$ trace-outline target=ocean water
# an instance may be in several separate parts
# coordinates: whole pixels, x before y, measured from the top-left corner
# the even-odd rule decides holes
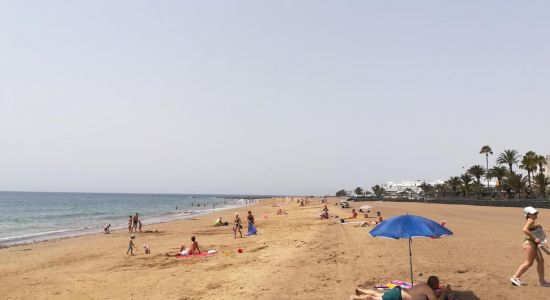
[[[0,192],[0,247],[5,246],[87,234],[101,232],[106,224],[111,224],[111,229],[127,228],[128,216],[138,212],[141,220],[144,225],[143,230],[147,230],[147,224],[151,224],[186,218],[215,211],[243,206],[249,203],[245,198],[254,198],[252,196],[197,195],[155,194],[112,194],[90,193],[53,193],[31,192]]]

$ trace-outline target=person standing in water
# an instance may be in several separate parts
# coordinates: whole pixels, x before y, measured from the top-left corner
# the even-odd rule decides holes
[[[133,218],[133,225],[132,229],[135,231],[133,232],[137,232],[139,217],[137,211]]]
[[[538,211],[530,206],[524,209],[524,214],[526,219],[523,231],[526,236],[523,242],[523,247],[526,257],[525,262],[520,266],[516,272],[510,279],[512,283],[517,286],[523,286],[520,278],[533,264],[536,259],[537,264],[537,270],[539,282],[539,285],[543,287],[550,287],[550,282],[545,280],[544,267],[544,260],[538,245],[542,242],[532,233],[542,227],[539,223],[536,222],[538,215]]]

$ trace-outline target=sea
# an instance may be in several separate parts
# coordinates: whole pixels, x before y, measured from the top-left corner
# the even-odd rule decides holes
[[[143,227],[142,231],[148,229],[146,225],[190,218],[222,210],[237,208],[251,204],[254,199],[267,196],[241,195],[211,195],[165,194],[71,193],[34,192],[0,192],[0,247],[76,236],[101,232],[106,225],[111,224],[111,230],[127,228],[129,215],[139,214]]]

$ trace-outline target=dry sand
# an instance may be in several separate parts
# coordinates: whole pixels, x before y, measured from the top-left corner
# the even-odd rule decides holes
[[[370,286],[396,279],[409,280],[408,242],[368,237],[368,229],[341,224],[335,219],[319,220],[318,216],[322,206],[318,204],[302,207],[290,202],[284,207],[290,214],[282,216],[275,215],[276,208],[271,207],[273,200],[266,200],[251,207],[257,220],[258,236],[233,239],[232,227],[212,227],[216,215],[203,216],[188,220],[145,226],[154,233],[138,233],[135,243],[139,249],[136,256],[126,256],[128,232],[116,231],[109,235],[100,234],[0,249],[0,299],[187,299],[346,299],[358,285]],[[404,213],[417,214],[439,221],[445,219],[448,227],[456,233],[453,237],[438,239],[413,239],[413,263],[416,280],[423,281],[431,274],[437,274],[444,283],[450,283],[460,294],[462,299],[550,299],[550,289],[538,287],[535,265],[521,278],[528,285],[520,288],[510,285],[509,278],[524,259],[521,230],[524,220],[521,208],[504,208],[414,203],[368,202],[353,205],[370,204],[386,218]],[[189,244],[190,235],[195,235],[202,249],[216,249],[219,253],[214,257],[181,259],[164,256],[165,251],[175,251],[182,243]],[[542,208],[538,218],[546,228],[550,228],[550,212]],[[348,216],[351,210],[329,205],[332,215]],[[145,255],[140,247],[145,243],[151,246],[153,254]],[[220,214],[227,220],[232,220],[233,210]],[[247,207],[239,210],[244,221]],[[545,256],[547,273],[550,259]],[[240,247],[245,253],[236,253]],[[271,219],[262,219],[267,214]]]

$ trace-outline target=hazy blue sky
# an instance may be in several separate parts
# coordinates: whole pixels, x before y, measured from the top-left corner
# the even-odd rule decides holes
[[[506,148],[550,154],[550,2],[544,1],[124,1],[1,1],[0,12],[0,190],[197,193],[317,194],[402,179],[445,179],[485,160],[478,153],[482,145],[489,144],[497,154]]]

